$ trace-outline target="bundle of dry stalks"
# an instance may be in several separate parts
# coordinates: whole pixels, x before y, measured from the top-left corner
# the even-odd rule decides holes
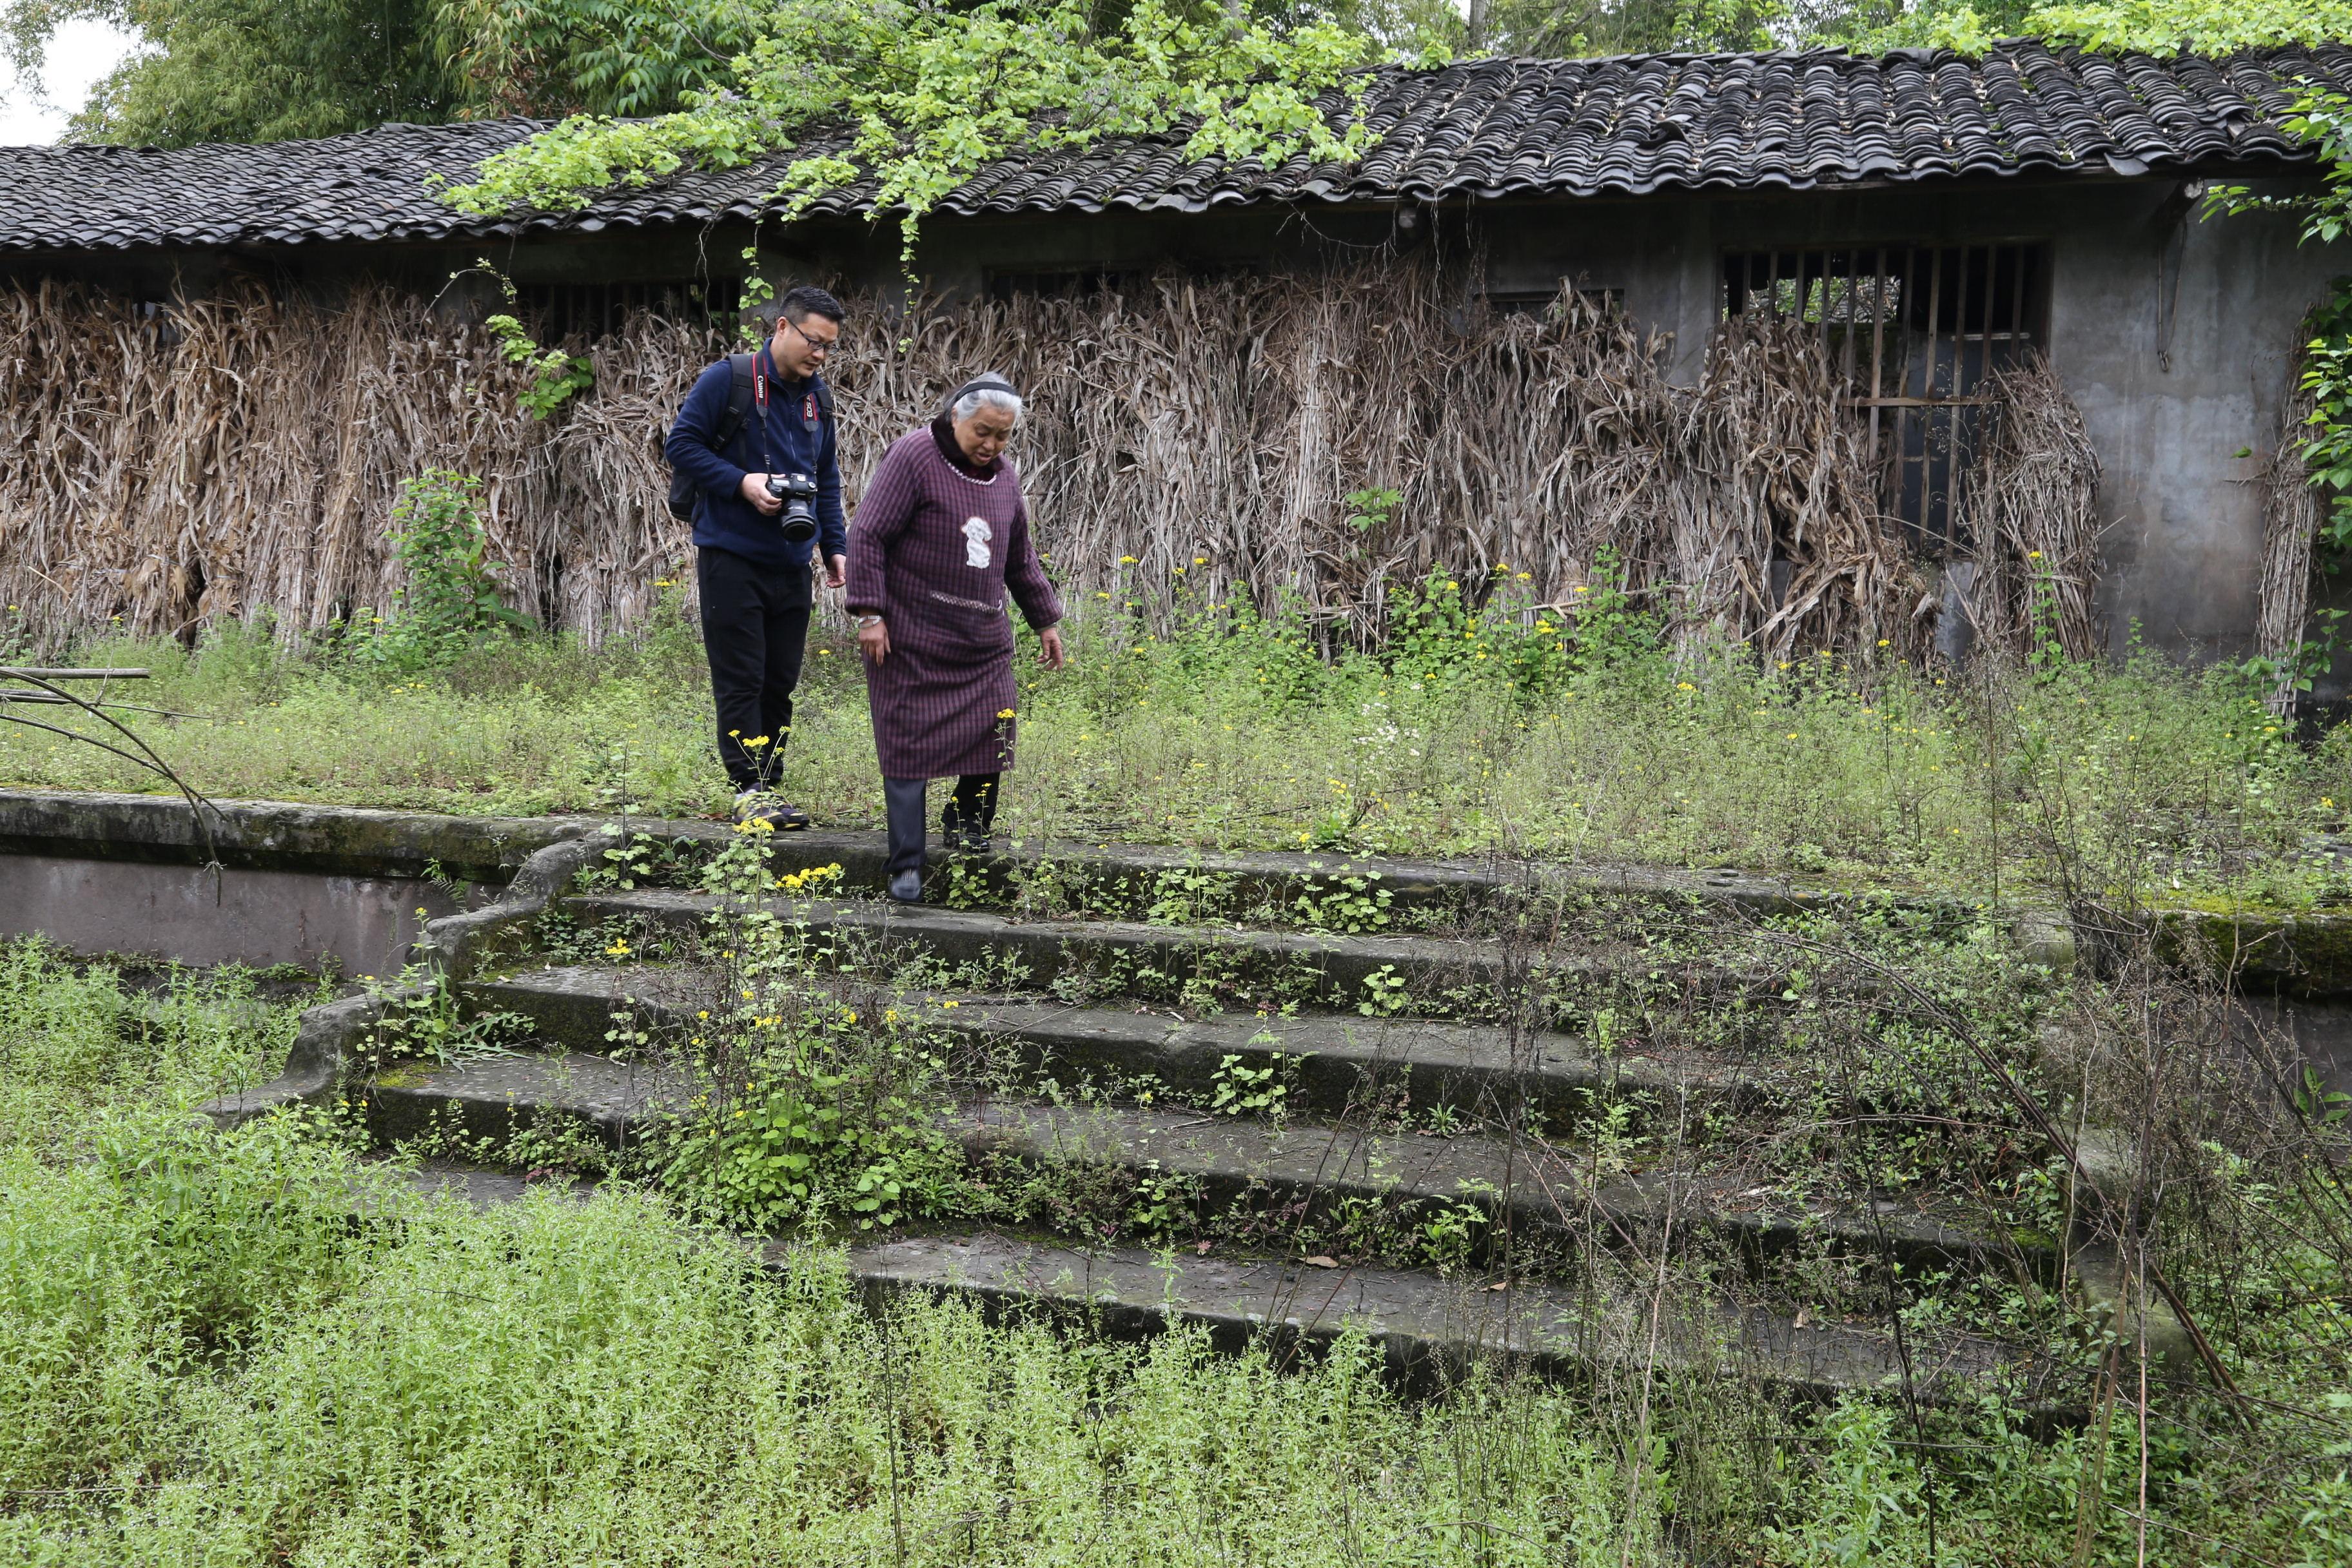
[[[2303,458],[2315,405],[2313,393],[2303,385],[2301,354],[2290,365],[2290,392],[2282,407],[2279,435],[2263,473],[2264,501],[2264,545],[2259,585],[2255,646],[2258,656],[2275,664],[2279,672],[2264,700],[2271,713],[2284,716],[2294,709],[2297,658],[2307,623],[2315,546],[2324,521],[2324,507]]]
[[[2038,358],[1990,374],[1984,389],[1993,399],[1979,464],[1962,495],[1976,546],[1978,573],[1967,601],[1980,642],[2018,654],[2053,637],[2072,659],[2095,658],[2103,646],[2093,605],[2097,584],[2100,522],[2096,502],[2100,467],[2079,412],[2046,364]]]
[[[1678,640],[1750,639],[1768,650],[1918,647],[1923,589],[1881,510],[1837,382],[1802,327],[1735,323],[1717,343],[1698,388],[1669,384],[1658,343],[1570,289],[1543,315],[1454,314],[1427,272],[1390,268],[1216,282],[1164,278],[1130,295],[897,308],[878,299],[855,309],[835,366],[850,499],[888,441],[929,416],[942,393],[981,369],[1004,370],[1031,397],[1016,451],[1042,544],[1077,606],[1133,600],[1165,615],[1180,584],[1194,603],[1297,604],[1337,642],[1378,639],[1392,588],[1438,568],[1472,580],[1507,565],[1529,615],[1570,605],[1605,547]],[[519,606],[589,637],[643,616],[688,539],[663,507],[662,436],[695,372],[723,346],[708,328],[643,317],[593,348],[597,386],[552,420],[536,423],[516,406],[520,374],[481,331],[436,317],[419,298],[369,287],[335,308],[247,294],[179,308],[160,374],[124,377],[121,365],[159,363],[158,323],[129,303],[52,285],[0,295],[0,354],[13,370],[0,402],[0,584],[36,638],[54,642],[119,616],[126,627],[167,632],[268,609],[289,637],[388,606],[395,584],[385,535],[402,481],[436,467],[481,474],[493,557]],[[1368,527],[1349,494],[1393,489],[1402,499]]]

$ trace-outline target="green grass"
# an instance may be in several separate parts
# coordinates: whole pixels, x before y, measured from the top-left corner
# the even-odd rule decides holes
[[[1007,787],[1007,824],[1015,837],[1240,847],[1341,847],[1407,856],[1503,852],[1824,874],[1878,882],[1972,886],[2091,867],[2168,895],[2220,897],[2294,907],[2352,899],[2352,880],[2323,845],[2352,804],[2352,731],[2298,744],[2228,672],[2194,672],[2146,655],[2121,666],[1940,677],[1896,666],[1860,671],[1822,660],[1768,667],[1732,652],[1675,659],[1636,639],[1588,652],[1552,633],[1480,622],[1450,600],[1451,620],[1373,657],[1318,658],[1301,628],[1202,612],[1163,637],[1123,619],[1079,628],[1075,668],[1049,677],[1024,659],[1020,763]],[[79,651],[85,662],[150,665],[159,678],[120,695],[197,718],[123,717],[206,794],[488,813],[602,812],[622,798],[668,816],[723,810],[698,645],[673,603],[646,632],[595,650],[541,639],[492,643],[442,674],[394,677],[323,657],[283,654],[258,634],[226,627],[192,656],[168,643],[95,642]],[[878,825],[880,787],[853,647],[818,640],[779,784],[826,825]],[[139,773],[91,747],[0,725],[0,784],[70,788],[144,787]]]
[[[271,1069],[290,1035],[290,1009],[259,1002],[236,974],[182,976],[154,994],[21,943],[0,959],[0,1561],[48,1564],[666,1564],[781,1563],[1101,1564],[2045,1564],[2134,1563],[2140,1458],[2127,1403],[2110,1425],[2101,1468],[2076,1431],[2035,1435],[1995,1397],[1911,1424],[1893,1394],[1809,1412],[1731,1379],[1643,1382],[1631,1372],[1558,1389],[1482,1374],[1434,1399],[1406,1400],[1379,1384],[1366,1345],[1286,1372],[1264,1352],[1224,1358],[1190,1332],[1115,1345],[1035,1323],[992,1327],[966,1306],[929,1301],[871,1317],[822,1252],[766,1270],[748,1246],[684,1223],[655,1194],[610,1189],[584,1201],[552,1190],[488,1213],[453,1201],[402,1207],[394,1171],[362,1163],[336,1126],[281,1118],[219,1138],[187,1114],[195,1100]],[[2319,1414],[2337,1348],[2308,1337],[2341,1277],[2303,1276],[2316,1302],[2232,1329],[2225,1348],[2264,1405],[2243,1439],[2213,1401],[2173,1394],[2155,1410],[2149,1456],[2152,1562],[2339,1563],[2352,1500]],[[2095,1479],[2085,1555],[2074,1557],[2084,1477]]]

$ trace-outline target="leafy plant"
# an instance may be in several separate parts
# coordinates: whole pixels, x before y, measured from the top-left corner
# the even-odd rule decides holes
[[[1368,1016],[1393,1016],[1402,1014],[1409,1006],[1408,982],[1404,976],[1397,973],[1392,963],[1384,963],[1376,971],[1365,976],[1361,987],[1362,994],[1357,1005],[1357,1012]]]
[[[1375,871],[1343,875],[1320,885],[1309,879],[1292,906],[1301,924],[1312,929],[1355,934],[1389,928],[1393,893],[1381,884],[1382,873]]]
[[[415,672],[444,668],[473,650],[484,638],[499,632],[532,629],[532,622],[503,603],[488,556],[488,537],[475,504],[481,479],[446,470],[433,470],[404,484],[389,537],[405,582],[395,593],[393,614],[355,639],[361,659],[390,671]]]
[[[1344,500],[1349,511],[1346,521],[1349,526],[1364,534],[1375,533],[1386,525],[1394,510],[1402,500],[1402,491],[1392,488],[1367,488],[1349,492]]]
[[[1213,1076],[1213,1090],[1211,1110],[1225,1115],[1256,1114],[1279,1119],[1289,1089],[1282,1078],[1297,1059],[1273,1051],[1256,1067],[1238,1054],[1226,1054]],[[1263,1032],[1251,1041],[1253,1045],[1275,1043],[1276,1037]]]
[[[501,355],[509,363],[527,366],[532,372],[532,382],[518,397],[519,405],[535,419],[545,419],[571,398],[593,387],[595,377],[591,360],[559,349],[544,349],[529,335],[517,316],[498,312],[486,318],[484,327],[497,339]]]

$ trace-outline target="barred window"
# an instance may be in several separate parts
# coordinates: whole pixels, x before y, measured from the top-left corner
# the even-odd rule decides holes
[[[1724,258],[1724,314],[1801,322],[1817,328],[1831,363],[1849,387],[1849,405],[1866,416],[1869,457],[1881,468],[1885,508],[1907,525],[1923,554],[1939,560],[1972,554],[1965,495],[1981,438],[1986,380],[1993,372],[2021,362],[2046,336],[2046,257],[2040,244],[2004,243],[1958,247],[1882,247],[1732,254]]]
[[[517,311],[531,327],[535,336],[545,342],[593,341],[615,334],[631,318],[653,313],[674,321],[706,321],[731,328],[741,307],[741,279],[730,276],[700,280],[601,283],[523,283],[517,285]]]

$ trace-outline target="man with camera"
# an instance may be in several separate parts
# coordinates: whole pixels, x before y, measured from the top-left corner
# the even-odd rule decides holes
[[[738,821],[763,820],[778,830],[805,828],[806,813],[771,795],[789,731],[814,595],[814,573],[821,557],[828,587],[843,585],[846,546],[832,391],[819,373],[836,348],[845,308],[825,289],[803,285],[787,290],[776,301],[770,336],[757,352],[730,356],[705,370],[686,399],[666,445],[673,469],[672,512],[692,518],[703,635],[714,692],[719,754],[735,789]]]

